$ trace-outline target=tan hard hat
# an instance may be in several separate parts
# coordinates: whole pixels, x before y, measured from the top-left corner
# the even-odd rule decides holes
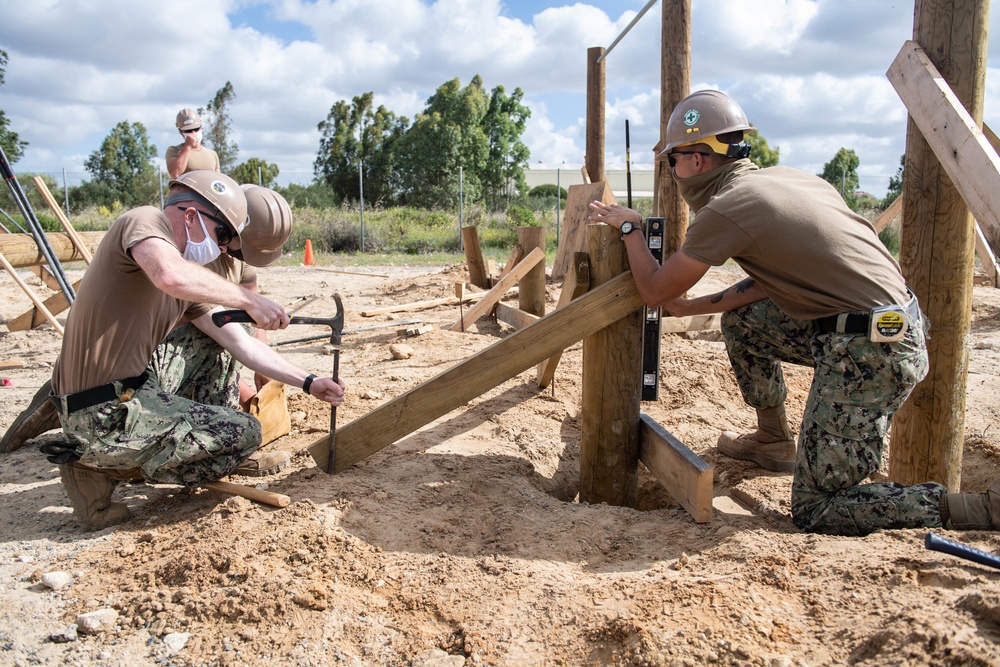
[[[219,212],[235,231],[234,239],[227,245],[230,250],[238,250],[242,245],[241,235],[247,225],[247,198],[238,184],[229,176],[213,170],[195,170],[183,174],[169,181],[169,186],[179,185],[183,186],[196,195],[205,203]],[[189,194],[179,193],[168,196],[166,200],[167,205],[193,198]]]
[[[287,201],[278,193],[272,189],[250,184],[240,185],[247,199],[248,223],[241,235],[242,245],[237,256],[256,268],[267,266],[280,259],[282,247],[292,232],[292,213]]]
[[[177,113],[176,120],[176,127],[180,130],[186,130],[197,129],[202,126],[202,122],[199,116],[193,109],[186,108]]]
[[[728,96],[721,92],[713,90],[704,90],[693,93],[680,102],[674,109],[668,121],[666,133],[666,146],[658,157],[663,158],[675,148],[692,144],[705,144],[718,154],[727,155],[730,145],[715,139],[717,135],[738,131],[748,132],[753,131],[742,108]]]

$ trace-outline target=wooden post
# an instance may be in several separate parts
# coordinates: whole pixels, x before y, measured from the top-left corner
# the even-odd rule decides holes
[[[474,285],[483,289],[488,289],[491,287],[487,273],[478,237],[477,227],[473,226],[468,226],[461,229],[462,240],[470,277],[470,282]]]
[[[667,122],[675,106],[689,94],[690,85],[692,13],[691,0],[664,0],[662,4],[662,21],[661,34],[662,50],[661,73],[660,140],[654,150],[657,155],[665,146]],[[663,261],[680,248],[686,234],[689,216],[689,207],[680,194],[672,177],[669,165],[665,160],[655,162],[654,181],[655,202],[653,215],[665,218]]]
[[[928,341],[930,371],[893,419],[888,473],[892,481],[911,484],[932,480],[945,484],[953,493],[960,489],[972,293],[973,256],[975,241],[972,215],[912,118],[908,122],[904,180],[900,262],[903,273],[933,325],[933,335]],[[938,69],[978,126],[982,125],[989,0],[916,0],[913,37]]]
[[[639,430],[642,346],[642,310],[626,316],[585,338],[583,344],[583,361],[582,420],[580,454],[580,501],[636,508],[638,491]],[[620,234],[614,227],[595,223],[587,228],[592,288],[605,283],[628,270],[627,254]]]
[[[546,293],[546,280],[545,263],[544,259],[522,277],[518,283],[519,291],[519,299],[518,306],[520,310],[534,315],[541,316],[545,315]],[[537,248],[544,253],[546,249],[546,229],[542,226],[522,227],[517,228],[518,244],[524,253],[528,253]]]
[[[604,180],[605,105],[605,60],[598,60],[606,50],[602,47],[593,47],[588,49],[587,82],[585,167],[589,182],[599,182]]]

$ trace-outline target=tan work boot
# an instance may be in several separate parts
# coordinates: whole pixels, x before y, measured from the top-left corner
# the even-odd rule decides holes
[[[73,508],[74,517],[89,529],[96,530],[125,521],[129,516],[129,508],[123,503],[112,503],[111,498],[119,481],[103,470],[89,467],[76,462],[59,465],[61,479]],[[112,471],[117,478],[127,471]]]
[[[274,474],[286,467],[290,462],[290,455],[284,451],[269,450],[267,451],[257,451],[237,467],[231,474],[255,477],[265,476]]]
[[[751,461],[772,472],[790,473],[794,471],[795,444],[785,416],[784,405],[771,408],[757,409],[758,429],[755,433],[739,434],[729,431],[723,432],[717,443],[718,449],[724,454],[732,458]]]
[[[51,388],[51,380],[47,380],[35,394],[28,405],[18,416],[0,439],[0,453],[12,452],[23,446],[25,442],[50,430],[60,428],[60,422],[56,408],[48,399]]]
[[[967,530],[993,530],[1000,529],[1000,479],[990,487],[986,493],[952,493],[942,496],[941,506],[942,522],[943,526],[948,529]]]

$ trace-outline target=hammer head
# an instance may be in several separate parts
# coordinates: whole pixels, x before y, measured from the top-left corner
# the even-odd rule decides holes
[[[330,323],[332,329],[331,334],[331,345],[339,345],[341,342],[341,338],[344,327],[344,314],[342,302],[339,292],[333,295],[337,310],[336,314]]]

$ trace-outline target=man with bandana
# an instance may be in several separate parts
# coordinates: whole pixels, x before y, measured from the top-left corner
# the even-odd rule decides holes
[[[205,371],[184,381],[199,383],[197,401],[186,397],[185,385],[166,392],[147,368],[158,345],[182,315],[244,365],[336,406],[343,402],[344,384],[329,377],[317,377],[285,360],[279,354],[237,326],[217,327],[210,317],[223,306],[246,310],[258,327],[271,330],[287,327],[290,318],[281,306],[204,268],[226,249],[239,250],[247,219],[247,196],[231,178],[213,171],[192,171],[172,180],[164,210],[143,206],[124,213],[109,228],[83,278],[67,320],[62,348],[53,370],[52,395],[63,429],[80,459],[60,464],[61,478],[79,521],[92,529],[124,521],[130,513],[124,504],[110,502],[118,481],[143,480],[196,487],[237,472],[261,445],[260,421],[240,410],[233,391],[219,378],[210,377],[214,367],[223,375],[221,364],[190,362]]]
[[[933,481],[909,486],[888,482],[862,483],[880,467],[885,437],[891,418],[929,369],[924,335],[928,326],[896,263],[867,221],[850,210],[834,187],[818,177],[785,167],[758,168],[749,159],[751,149],[743,135],[753,131],[738,103],[718,91],[705,90],[686,97],[673,111],[667,125],[666,146],[657,158],[668,160],[679,191],[695,213],[681,249],[659,266],[637,230],[642,216],[627,207],[591,202],[591,218],[621,230],[638,291],[646,303],[678,316],[721,312],[726,349],[744,400],[756,410],[758,429],[751,434],[722,433],[716,446],[723,455],[752,462],[774,472],[792,473],[792,519],[804,531],[857,536],[887,528],[1000,529],[1000,481],[983,494],[950,493]],[[785,416],[786,388],[781,369],[782,361],[814,367],[814,378],[796,443]],[[750,278],[714,295],[692,299],[682,297],[711,268],[731,259],[737,262]]]
[[[186,108],[177,113],[176,120],[176,126],[184,141],[180,144],[168,147],[165,157],[168,172],[171,178],[176,178],[187,171],[204,170],[220,171],[220,163],[217,153],[202,144],[203,132],[202,121],[193,109]]]

